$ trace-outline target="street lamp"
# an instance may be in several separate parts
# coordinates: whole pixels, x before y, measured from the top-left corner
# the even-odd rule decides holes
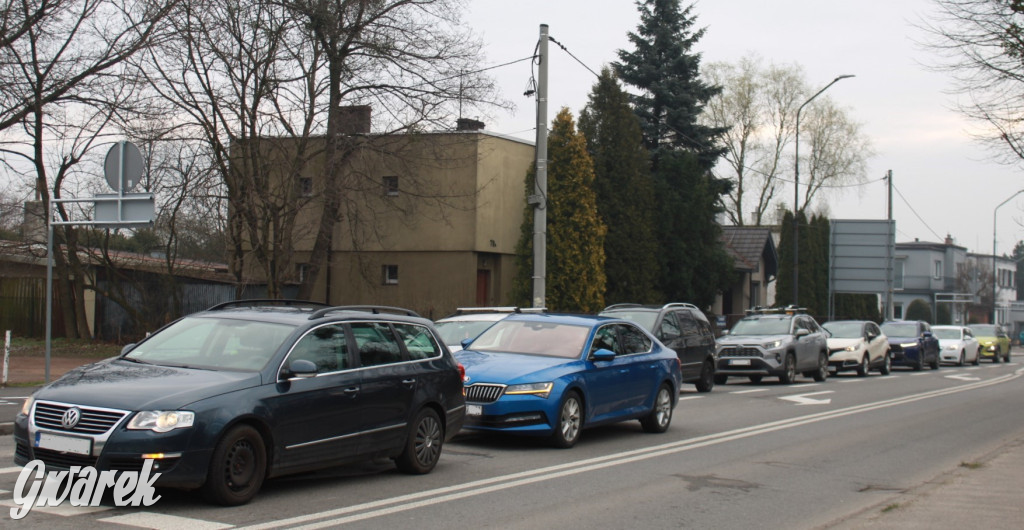
[[[795,166],[793,220],[793,254],[792,303],[798,306],[798,295],[799,291],[798,284],[798,253],[799,245],[798,240],[799,228],[798,218],[799,206],[799,132],[800,116],[802,109],[818,96],[834,84],[843,79],[855,77],[854,75],[846,74],[837,77],[824,87],[808,99],[799,107],[796,115],[795,128],[795,143],[796,149]]]
[[[996,319],[996,297],[998,281],[997,279],[996,256],[997,251],[996,234],[996,214],[998,209],[1017,196],[1024,193],[1024,189],[1016,192],[994,208],[993,213],[993,240],[992,263],[992,282],[993,287],[992,292],[992,324],[997,324]]]

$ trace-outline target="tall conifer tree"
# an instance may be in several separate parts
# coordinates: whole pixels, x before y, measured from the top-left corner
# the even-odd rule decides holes
[[[587,106],[580,114],[579,129],[586,139],[588,151],[594,163],[597,209],[601,219],[608,230],[604,243],[606,284],[605,300],[608,304],[625,302],[652,303],[660,301],[657,286],[659,266],[654,228],[655,198],[652,181],[647,172],[647,153],[644,148],[638,119],[629,106],[628,96],[610,70],[606,68],[593,88]]]

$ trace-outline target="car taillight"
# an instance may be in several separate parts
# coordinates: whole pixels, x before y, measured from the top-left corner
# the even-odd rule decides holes
[[[465,367],[460,363],[458,363],[458,370],[461,378],[464,383],[466,380],[466,374]]]

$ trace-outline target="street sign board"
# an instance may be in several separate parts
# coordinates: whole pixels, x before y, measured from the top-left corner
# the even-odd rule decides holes
[[[130,192],[141,179],[144,172],[144,162],[140,150],[132,142],[122,141],[113,145],[107,154],[104,163],[104,171],[107,182],[114,191],[124,193]]]

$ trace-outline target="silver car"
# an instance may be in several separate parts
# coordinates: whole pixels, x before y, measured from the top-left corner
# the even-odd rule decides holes
[[[760,382],[764,376],[777,377],[783,384],[793,384],[799,372],[820,382],[826,380],[829,371],[827,339],[827,332],[809,315],[788,310],[784,313],[762,313],[749,315],[737,322],[728,334],[718,339],[717,349],[718,355],[715,379],[716,384],[724,384],[730,376],[746,376],[753,382]]]

